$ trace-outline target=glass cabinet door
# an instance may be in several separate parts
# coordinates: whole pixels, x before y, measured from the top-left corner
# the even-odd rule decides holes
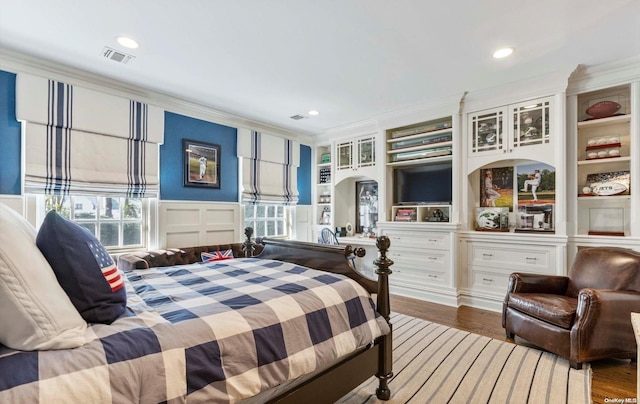
[[[547,99],[540,101],[534,101],[526,103],[522,103],[511,107],[514,127],[512,140],[514,148],[519,147],[549,143],[550,139],[549,119],[550,101]]]
[[[503,108],[497,110],[485,111],[469,115],[469,125],[472,138],[470,144],[470,154],[473,155],[486,152],[501,152],[505,150],[503,135],[503,123],[505,116]]]
[[[358,161],[358,167],[367,167],[375,165],[375,137],[366,137],[368,138],[357,139]]]
[[[349,142],[339,143],[336,146],[337,157],[336,162],[336,169],[338,170],[351,169],[353,165],[353,144],[350,140]]]

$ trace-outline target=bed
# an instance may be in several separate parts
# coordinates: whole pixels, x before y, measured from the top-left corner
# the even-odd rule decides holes
[[[263,239],[257,245],[251,241],[251,229],[246,229],[247,239],[243,244],[172,249],[124,255],[118,258],[118,267],[124,274],[127,297],[127,311],[111,324],[91,324],[87,330],[89,342],[77,348],[26,352],[0,346],[0,402],[333,402],[372,376],[380,379],[375,394],[382,400],[389,400],[388,380],[392,375],[388,280],[390,260],[385,257],[390,241],[385,237],[379,237],[378,281],[370,280],[352,269],[347,256],[362,253],[347,246],[329,246],[303,242]],[[233,251],[236,258],[219,260],[206,263],[198,262],[200,253],[228,249]]]

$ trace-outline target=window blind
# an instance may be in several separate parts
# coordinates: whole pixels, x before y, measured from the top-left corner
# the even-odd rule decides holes
[[[297,168],[300,164],[300,148],[297,142],[287,139],[251,130],[238,129],[238,155],[240,159],[240,166],[242,193],[241,199],[243,203],[274,203],[288,205],[295,205],[298,201],[297,176]]]
[[[18,74],[16,81],[16,118],[22,122],[25,141],[25,187],[27,192],[54,194],[103,194],[142,197],[154,197],[158,195],[159,169],[159,145],[163,142],[164,126],[164,110],[154,106],[52,80],[26,74]]]

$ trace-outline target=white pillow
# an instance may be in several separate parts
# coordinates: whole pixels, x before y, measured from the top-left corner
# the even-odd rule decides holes
[[[81,317],[58,282],[51,267],[35,244],[36,230],[15,211],[0,202],[0,343],[10,348],[29,351],[38,350],[74,348],[84,344],[87,324]]]

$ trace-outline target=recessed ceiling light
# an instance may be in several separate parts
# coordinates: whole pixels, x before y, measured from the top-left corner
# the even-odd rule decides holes
[[[138,42],[128,37],[122,36],[120,36],[116,38],[116,39],[119,44],[127,48],[132,49],[137,49],[139,46]]]
[[[319,115],[319,112],[315,110],[311,110],[307,113],[312,116],[316,116]]]
[[[515,49],[511,47],[506,47],[508,48],[503,48],[498,50],[493,53],[493,57],[498,59],[507,57],[514,53]]]

